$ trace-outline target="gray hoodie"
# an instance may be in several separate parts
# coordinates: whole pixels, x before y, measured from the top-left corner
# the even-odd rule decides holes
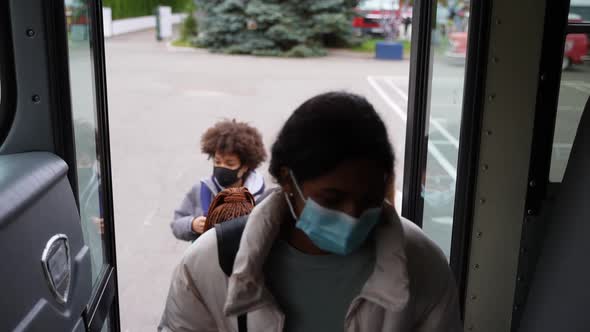
[[[201,205],[201,200],[202,184],[205,183],[209,188],[212,195],[215,196],[223,188],[209,178],[204,178],[193,186],[187,193],[179,206],[174,212],[174,218],[170,225],[173,233],[175,237],[181,240],[193,241],[200,235],[192,231],[192,222],[196,217],[203,216],[204,209]],[[244,185],[254,196],[256,200],[262,195],[265,189],[265,184],[263,176],[255,171],[251,171],[247,177]]]

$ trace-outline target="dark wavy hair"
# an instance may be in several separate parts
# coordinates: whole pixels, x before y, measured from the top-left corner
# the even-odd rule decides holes
[[[285,167],[291,169],[295,174],[299,183],[323,175],[337,167],[342,162],[361,159],[374,160],[381,164],[388,175],[393,175],[394,154],[385,125],[371,104],[362,96],[345,92],[329,92],[314,97],[308,100],[296,109],[283,126],[272,148],[269,172],[281,183],[281,168]]]
[[[223,153],[234,153],[238,155],[242,164],[247,166],[252,170],[256,168],[265,160],[267,155],[264,146],[261,134],[257,129],[243,122],[238,122],[235,120],[225,120],[217,123],[203,134],[201,140],[201,148],[202,152],[212,157],[218,152]]]

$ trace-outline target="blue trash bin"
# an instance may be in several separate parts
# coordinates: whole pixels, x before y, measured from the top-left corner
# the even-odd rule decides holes
[[[403,44],[396,42],[386,42],[382,41],[376,43],[376,53],[375,55],[377,59],[394,60],[403,60]]]

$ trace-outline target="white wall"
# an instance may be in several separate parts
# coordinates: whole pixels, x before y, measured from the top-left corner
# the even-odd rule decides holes
[[[126,19],[116,20],[112,21],[112,35],[119,35],[131,32],[139,31],[156,27],[156,21],[155,16],[144,16],[140,17]]]
[[[116,20],[112,20],[112,13],[110,8],[106,7],[103,10],[103,18],[104,34],[105,38],[118,35],[154,28],[156,27],[156,20],[155,15],[132,18]],[[159,7],[162,8],[160,12],[166,16],[161,18],[162,29],[161,30],[165,32],[164,37],[171,37],[172,25],[180,23],[187,15],[183,13],[175,14],[171,14],[170,7]]]
[[[159,36],[164,39],[171,38],[173,33],[172,28],[173,23],[172,22],[172,14],[171,7],[164,6],[160,6],[158,9],[160,20],[159,26],[160,24]]]
[[[187,15],[184,13],[179,13],[177,14],[172,14],[171,19],[173,25],[181,23]]]
[[[112,12],[111,8],[107,7],[103,7],[103,27],[104,37],[111,37],[112,35]]]

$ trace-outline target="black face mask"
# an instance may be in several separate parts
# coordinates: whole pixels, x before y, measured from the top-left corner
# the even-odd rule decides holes
[[[240,170],[240,168],[234,170],[223,167],[214,167],[214,171],[213,174],[219,185],[223,187],[227,187],[235,183],[239,180],[238,174]]]

